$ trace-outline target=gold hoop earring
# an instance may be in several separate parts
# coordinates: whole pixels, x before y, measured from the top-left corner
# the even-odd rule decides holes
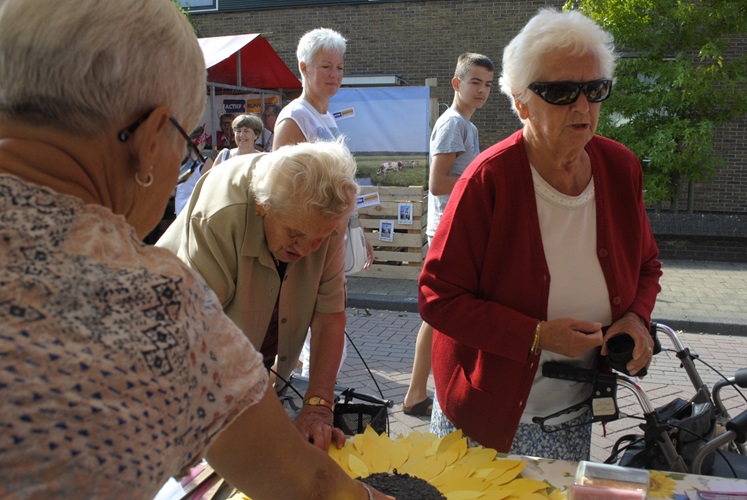
[[[149,173],[148,176],[147,180],[144,182],[140,180],[136,172],[134,177],[137,184],[142,187],[146,188],[152,185],[154,180],[152,173]]]

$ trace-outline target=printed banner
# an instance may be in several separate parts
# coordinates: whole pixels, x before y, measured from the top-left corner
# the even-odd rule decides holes
[[[243,94],[241,95],[216,95],[216,113],[215,120],[216,132],[220,131],[220,118],[226,114],[237,116],[241,114],[252,113],[260,114],[261,111],[262,99],[260,94]],[[210,96],[206,104],[206,109],[199,123],[200,125],[205,124],[205,128],[208,134],[212,134],[213,121],[210,112]],[[279,96],[275,95],[265,95],[264,100],[266,105],[273,103],[279,103]]]
[[[338,127],[347,137],[346,145],[354,152],[379,153],[427,153],[429,145],[429,107],[430,91],[429,87],[370,87],[350,88],[342,87],[331,100],[329,111],[337,118]]]

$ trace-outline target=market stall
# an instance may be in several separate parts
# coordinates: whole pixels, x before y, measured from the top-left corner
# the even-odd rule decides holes
[[[259,33],[199,38],[198,40],[206,62],[208,101],[205,117],[208,132],[212,134],[212,144],[216,143],[219,115],[229,111],[233,114],[249,112],[259,112],[264,108],[265,102],[272,98],[274,102],[281,102],[285,93],[289,91],[300,91],[302,86],[300,81],[275,51],[265,36]],[[224,105],[230,106],[226,111]]]
[[[391,473],[407,474],[424,480],[435,487],[449,500],[462,499],[529,499],[568,500],[571,487],[575,482],[578,463],[560,460],[498,454],[493,450],[480,447],[468,448],[466,440],[459,431],[442,438],[429,433],[412,432],[408,436],[391,439],[385,434],[378,435],[369,428],[363,433],[350,438],[343,449],[330,448],[330,456],[352,477],[367,477],[372,474]],[[747,480],[723,478],[672,472],[648,471],[650,475],[648,479],[648,490],[642,494],[651,499],[683,500],[712,498],[705,493],[717,493],[718,500],[744,500],[747,496]],[[205,462],[193,469],[190,475],[178,482],[173,479],[155,500],[204,500],[229,497],[233,500],[249,500],[245,495],[236,492],[216,474]],[[607,484],[598,488],[594,495],[583,498],[622,498],[620,489]],[[624,498],[635,498],[635,492],[628,491],[631,495]]]

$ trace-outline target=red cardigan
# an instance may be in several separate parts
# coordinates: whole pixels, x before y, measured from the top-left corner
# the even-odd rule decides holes
[[[429,250],[419,281],[419,305],[422,319],[434,327],[432,365],[439,405],[451,422],[481,444],[506,453],[510,448],[537,370],[539,357],[530,354],[536,323],[546,319],[550,280],[541,237],[531,170],[524,146],[522,130],[486,150],[474,160],[457,182]],[[597,226],[597,253],[608,289],[613,321],[632,310],[648,321],[660,288],[661,265],[644,206],[642,171],[635,155],[619,143],[596,135],[585,147],[591,159],[596,198]]]

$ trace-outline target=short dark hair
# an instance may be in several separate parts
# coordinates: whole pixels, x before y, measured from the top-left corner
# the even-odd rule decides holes
[[[491,72],[495,71],[494,63],[486,56],[481,54],[468,52],[460,55],[458,58],[454,76],[461,79],[468,73],[471,67],[475,65],[483,67]]]
[[[275,116],[279,115],[281,108],[278,104],[274,103],[270,103],[265,105],[265,108],[263,112],[263,115],[269,113]]]

